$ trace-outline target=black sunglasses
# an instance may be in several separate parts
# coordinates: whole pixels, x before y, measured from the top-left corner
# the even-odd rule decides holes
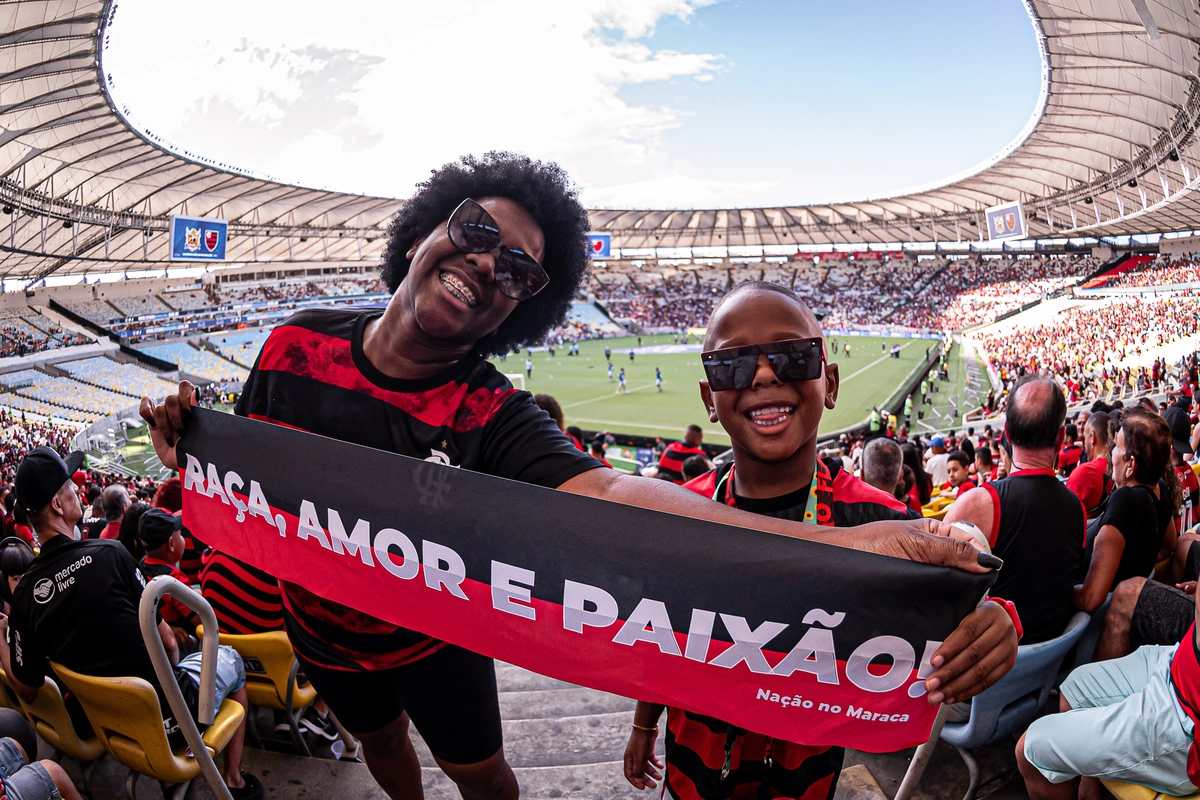
[[[759,356],[766,355],[776,377],[783,382],[797,382],[814,380],[820,378],[825,359],[822,339],[818,337],[765,343],[705,352],[701,354],[702,362],[711,391],[722,391],[750,388],[753,384]]]
[[[500,291],[509,298],[518,301],[528,300],[542,290],[549,282],[549,278],[539,263],[523,251],[507,248],[501,244],[501,233],[498,225],[492,216],[474,200],[467,198],[452,213],[447,223],[447,236],[457,249],[465,253],[484,253],[499,248],[500,252],[495,262],[494,279]]]

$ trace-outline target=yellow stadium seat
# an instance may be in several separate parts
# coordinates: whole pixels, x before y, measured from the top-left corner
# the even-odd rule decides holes
[[[1200,461],[1192,465],[1193,472],[1200,476]]]
[[[0,667],[0,707],[11,709],[23,714],[25,713],[17,696],[4,670]]]
[[[1158,793],[1151,789],[1140,785],[1102,780],[1103,786],[1119,800],[1177,800],[1174,796]],[[1200,800],[1200,793],[1177,798],[1179,800]]]
[[[104,744],[94,735],[83,739],[77,734],[58,686],[52,679],[47,678],[33,703],[20,702],[25,715],[39,735],[58,752],[80,761],[83,766],[84,789],[86,795],[91,796],[90,785],[91,772],[95,761],[101,757],[105,751]]]
[[[299,666],[287,636],[282,630],[257,634],[243,635],[219,633],[220,644],[233,647],[242,658],[245,669],[247,696],[252,705],[283,711],[290,717],[293,742],[302,755],[312,755],[299,730],[299,714],[316,699],[317,693],[311,684],[299,685],[295,677]],[[203,637],[203,625],[197,627],[197,637]]]
[[[944,519],[948,511],[950,506],[946,505],[935,511],[923,509],[923,516],[926,518],[930,518],[940,520]]]
[[[52,662],[54,672],[80,702],[99,739],[113,758],[135,772],[166,783],[185,784],[200,774],[200,763],[187,752],[186,746],[173,750],[168,741],[158,698],[154,689],[146,680],[131,677],[103,678],[82,675]],[[245,712],[240,704],[226,698],[220,705],[213,725],[204,732],[202,738],[213,756],[225,748],[241,723]]]

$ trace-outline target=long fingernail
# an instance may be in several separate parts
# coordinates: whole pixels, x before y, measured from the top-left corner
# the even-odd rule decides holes
[[[983,552],[979,552],[977,556],[977,563],[981,566],[991,569],[998,569],[1002,568],[1004,561],[1000,558],[991,554]]]

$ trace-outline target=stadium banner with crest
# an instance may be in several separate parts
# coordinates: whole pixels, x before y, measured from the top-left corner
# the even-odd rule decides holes
[[[999,240],[1025,238],[1027,234],[1021,201],[1017,201],[985,209],[986,224],[990,240],[994,241]]]
[[[172,215],[170,219],[170,261],[201,261],[222,262],[226,261],[226,250],[228,231],[227,220],[179,215]]]
[[[290,428],[197,408],[177,449],[184,486],[183,522],[206,544],[339,604],[555,678],[615,694],[688,709],[787,741],[888,753],[927,740],[937,711],[924,697],[923,681],[936,648],[987,592],[995,573],[978,575],[583,497],[325,438]]]
[[[606,259],[612,257],[612,249],[611,245],[612,237],[610,233],[606,233],[588,232],[589,251],[592,258],[599,258]]]

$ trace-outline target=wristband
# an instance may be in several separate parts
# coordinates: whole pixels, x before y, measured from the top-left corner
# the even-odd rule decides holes
[[[1011,619],[1018,635],[1018,642],[1023,636],[1023,627],[1017,610],[1015,604],[1010,601],[1001,598],[993,597],[988,597],[985,602],[992,602],[1001,606]]]
[[[658,729],[657,725],[651,726],[643,726],[636,723],[632,723],[632,728],[640,731],[657,733]]]

